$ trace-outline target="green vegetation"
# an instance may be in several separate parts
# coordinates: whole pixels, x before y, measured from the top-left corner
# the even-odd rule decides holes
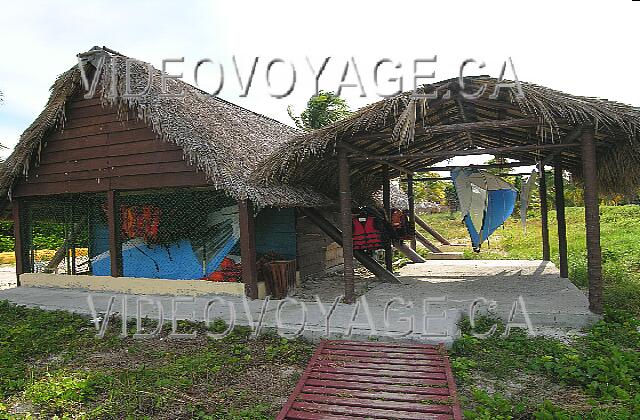
[[[271,419],[275,415],[291,391],[311,353],[313,346],[301,340],[286,340],[274,335],[264,335],[252,339],[247,328],[237,328],[223,340],[207,339],[203,324],[179,323],[184,332],[196,330],[199,338],[179,340],[167,337],[168,329],[161,338],[140,340],[119,337],[119,323],[114,321],[104,339],[94,339],[95,329],[87,318],[65,312],[51,312],[14,306],[0,301],[0,418],[115,418]],[[210,328],[216,332],[224,332],[225,324],[218,321]],[[133,323],[130,327],[131,334],[135,329]]]
[[[524,418],[547,419],[636,419],[640,414],[640,321],[627,313],[609,312],[605,318],[586,333],[566,343],[551,338],[539,337],[528,337],[523,331],[518,331],[505,338],[499,336],[504,329],[501,325],[493,338],[479,339],[472,335],[468,321],[463,321],[463,336],[455,342],[452,354],[452,364],[462,396],[466,419],[503,419]],[[483,331],[496,322],[485,318]]]
[[[602,206],[601,211],[601,225],[606,308],[605,319],[582,334],[562,341],[543,337],[528,337],[521,331],[506,338],[500,337],[501,327],[493,338],[482,340],[472,335],[468,321],[462,321],[463,336],[454,344],[452,363],[466,410],[464,417],[474,419],[514,419],[523,418],[546,419],[640,419],[640,282],[640,206]],[[541,259],[540,216],[530,211],[527,224],[527,232],[523,233],[519,218],[512,218],[485,243],[478,254],[466,249],[464,257],[478,259]],[[570,279],[581,289],[587,287],[585,237],[583,207],[567,208],[567,219]],[[458,213],[422,215],[426,221],[454,243],[468,243],[468,235]],[[550,225],[552,260],[557,264],[558,257],[555,212],[550,213]],[[478,332],[486,331],[496,321],[484,318]]]
[[[317,95],[311,96],[307,103],[306,107],[299,117],[294,115],[293,107],[288,106],[288,113],[298,128],[308,131],[326,126],[336,122],[350,115],[351,111],[345,100],[333,92],[319,91]]]

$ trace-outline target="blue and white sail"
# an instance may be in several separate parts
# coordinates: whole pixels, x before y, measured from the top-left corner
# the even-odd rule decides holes
[[[514,209],[517,196],[517,192],[511,184],[492,174],[471,168],[455,168],[451,173],[458,198],[463,219],[471,238],[474,251],[479,252],[481,244],[488,239],[491,234],[506,221]]]

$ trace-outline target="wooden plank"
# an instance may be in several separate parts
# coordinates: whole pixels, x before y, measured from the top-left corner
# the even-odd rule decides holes
[[[117,122],[106,123],[82,127],[77,128],[63,129],[62,130],[52,134],[52,139],[68,139],[106,133],[126,131],[135,128],[144,128],[148,126],[142,121],[115,121]]]
[[[310,393],[301,393],[298,398],[301,401],[344,406],[359,407],[374,409],[401,410],[412,412],[429,413],[450,414],[452,411],[450,406],[445,404],[427,404],[411,402],[391,400],[378,400],[367,398],[344,398],[339,396],[314,394]]]
[[[63,194],[73,193],[106,192],[110,187],[110,181],[108,178],[99,182],[96,180],[78,180],[43,183],[29,183],[19,182],[14,189],[12,193],[13,197],[20,197],[39,196]]]
[[[411,394],[422,395],[422,398],[427,399],[424,395],[432,395],[447,396],[449,395],[449,391],[447,387],[414,386],[400,385],[393,385],[378,383],[365,383],[349,381],[336,381],[313,379],[308,379],[305,383],[309,386],[340,389],[351,390],[380,391],[391,392],[392,391],[399,394]]]
[[[374,352],[381,351],[398,353],[419,354],[440,355],[438,348],[422,347],[415,347],[417,348],[402,346],[390,346],[380,345],[374,342],[367,342],[367,346],[346,342],[339,342],[337,343],[332,343],[326,346],[327,349],[350,350],[359,351],[366,350],[366,352]]]
[[[203,173],[199,172],[181,172],[177,173],[169,173],[125,176],[109,178],[112,188],[130,190],[156,188],[169,187],[204,186],[210,185],[207,181]]]
[[[94,116],[109,115],[118,115],[114,108],[108,107],[104,107],[100,104],[95,105],[89,105],[77,108],[69,109],[67,113],[66,112],[67,121],[71,121],[77,118],[86,118]]]
[[[78,94],[72,98],[67,102],[66,106],[70,109],[74,109],[81,108],[89,106],[101,105],[101,97],[97,97],[86,99],[80,94]]]
[[[386,377],[393,378],[403,378],[426,379],[446,379],[444,372],[431,372],[409,371],[378,369],[354,368],[331,366],[316,365],[314,368],[314,372],[321,372],[335,374],[355,375],[362,376]]]
[[[132,160],[130,156],[119,156],[117,157],[103,157],[71,162],[64,162],[56,163],[42,162],[40,166],[34,169],[33,173],[38,175],[68,173],[92,170],[131,165]],[[173,151],[158,152],[154,151],[136,154],[135,165],[171,162],[184,162],[182,149]]]
[[[349,350],[335,349],[330,352],[332,354],[352,356],[373,357],[380,357],[393,359],[394,358],[407,358],[408,353],[402,353],[391,351],[363,351]],[[430,360],[437,359],[434,354],[412,354],[411,357],[418,360]]]
[[[419,348],[434,351],[440,354],[441,350],[439,346],[429,344],[411,343],[389,342],[367,341],[334,340],[326,341],[325,348],[331,348],[335,346],[342,345],[356,346],[360,347],[371,348],[375,347],[376,348],[382,347],[387,348],[409,348]]]
[[[411,358],[411,356],[407,356],[407,358],[394,358],[394,359],[375,357],[358,357],[330,354],[322,354],[319,360],[323,360],[341,362],[347,362],[370,363],[374,364],[377,363],[383,363],[397,365],[402,365],[407,364],[418,367],[425,366],[443,366],[443,360],[433,360],[429,359],[425,360],[419,360]]]
[[[176,150],[175,146],[153,139],[143,140],[128,143],[120,143],[111,145],[90,147],[79,149],[64,151],[49,152],[43,151],[41,160],[50,163],[69,162],[81,160],[118,156],[129,156],[131,161],[135,161],[135,156],[140,153],[148,153],[152,151],[163,152]]]
[[[341,361],[321,359],[316,364],[314,367],[318,368],[323,367],[334,367],[364,369],[379,369],[393,371],[422,372],[427,373],[442,372],[442,362],[438,365],[415,365],[406,363],[402,364],[397,363],[393,364],[383,362],[377,363],[366,362],[364,363],[357,361]]]
[[[447,379],[410,378],[398,378],[367,376],[359,376],[354,378],[354,376],[349,374],[338,374],[319,372],[311,372],[308,378],[315,379],[337,381],[350,381],[360,383],[366,383],[394,385],[427,386],[447,386]]]
[[[371,408],[355,407],[316,403],[310,402],[295,402],[291,407],[297,410],[321,413],[338,414],[342,415],[361,416],[366,418],[387,419],[416,420],[423,420],[427,419],[431,420],[452,419],[451,415],[439,413],[432,413],[410,412],[398,410],[394,410]]]
[[[108,142],[108,133],[103,133],[97,135],[87,136],[70,139],[64,139],[58,140],[48,139],[42,152],[42,156],[47,156],[47,154],[54,152],[65,151],[92,147],[107,146]]]
[[[189,165],[183,161],[177,162],[162,162],[147,164],[109,167],[107,166],[101,169],[59,173],[41,175],[38,171],[32,176],[22,182],[26,184],[43,184],[55,182],[59,182],[85,180],[93,180],[138,175],[151,175],[174,174],[177,176],[187,176],[192,178],[198,185],[207,183],[203,173],[196,174],[197,168]]]
[[[337,415],[333,415],[325,413],[312,412],[293,410],[289,410],[287,414],[286,419],[299,420],[335,420],[354,419],[358,419],[362,420],[363,418],[360,416],[355,417],[353,416]]]
[[[102,108],[103,111],[92,115],[67,115],[67,119],[61,131],[67,131],[71,129],[100,125],[108,123],[121,122],[121,121],[117,114],[107,109]]]

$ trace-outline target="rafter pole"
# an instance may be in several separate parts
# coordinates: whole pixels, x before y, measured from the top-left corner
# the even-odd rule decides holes
[[[344,141],[340,142],[340,146],[348,151],[359,155],[364,158],[373,157],[374,155],[369,154],[367,151],[352,144],[351,144]],[[400,165],[389,162],[385,162],[388,166],[397,170],[403,173],[410,174],[414,173],[411,170]]]
[[[513,152],[524,152],[544,150],[560,150],[580,147],[581,143],[571,143],[567,144],[550,144],[536,145],[514,146],[495,148],[474,149],[466,150],[446,150],[428,153],[418,153],[378,156],[370,156],[366,157],[356,156],[349,156],[356,161],[370,160],[383,161],[399,159],[403,160],[412,159],[438,158],[440,157],[444,158],[454,156],[465,156],[491,154],[503,154]]]

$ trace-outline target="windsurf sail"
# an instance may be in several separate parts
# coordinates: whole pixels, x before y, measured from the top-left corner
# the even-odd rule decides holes
[[[511,184],[492,174],[471,168],[455,168],[451,173],[458,198],[463,219],[471,238],[474,251],[479,252],[481,244],[488,239],[491,234],[512,214],[517,196],[517,192]]]

